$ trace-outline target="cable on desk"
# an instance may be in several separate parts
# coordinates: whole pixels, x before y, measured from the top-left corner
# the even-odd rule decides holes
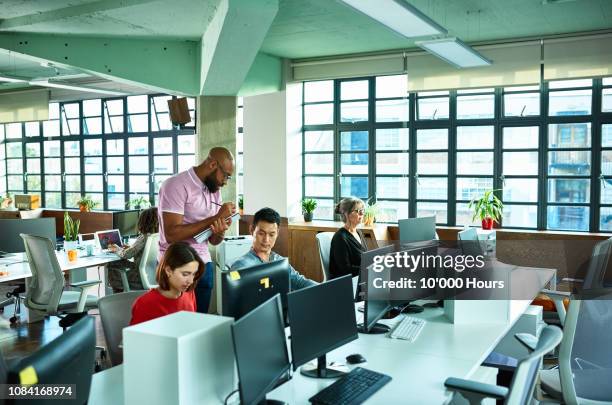
[[[227,401],[228,401],[230,397],[239,391],[240,390],[236,389],[234,390],[227,395],[224,401],[224,405],[227,405]]]

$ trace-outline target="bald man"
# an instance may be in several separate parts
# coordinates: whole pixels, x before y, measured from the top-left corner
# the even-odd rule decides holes
[[[206,313],[209,306],[214,279],[214,269],[207,243],[217,245],[223,240],[225,232],[232,223],[225,220],[236,212],[235,204],[231,202],[221,203],[220,188],[226,185],[234,173],[234,158],[229,150],[217,146],[209,151],[208,157],[199,165],[177,174],[164,181],[159,192],[158,212],[160,229],[160,236],[158,262],[160,261],[169,244],[180,241],[188,243],[195,249],[206,264],[206,270],[195,289],[198,312]],[[202,243],[197,243],[194,236],[210,227],[214,234],[206,241]]]

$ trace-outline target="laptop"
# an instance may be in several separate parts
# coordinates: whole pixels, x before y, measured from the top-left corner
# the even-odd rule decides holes
[[[109,245],[113,244],[121,247],[123,246],[120,231],[116,229],[111,230],[99,231],[95,233],[95,237],[98,244],[102,250],[102,251],[107,252],[109,248]]]

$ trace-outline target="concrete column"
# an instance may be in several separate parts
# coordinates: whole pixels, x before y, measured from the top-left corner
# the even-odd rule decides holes
[[[196,98],[197,107],[196,142],[196,161],[199,165],[208,155],[209,150],[214,147],[224,147],[231,151],[235,158],[237,157],[236,142],[236,121],[237,99],[235,96],[201,96]],[[238,167],[236,167],[232,179],[228,181],[227,185],[221,189],[223,201],[230,201],[237,202],[237,189],[236,180],[238,172]],[[229,234],[237,234],[237,224],[230,229]]]

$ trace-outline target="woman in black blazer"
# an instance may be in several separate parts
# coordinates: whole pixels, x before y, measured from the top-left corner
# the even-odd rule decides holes
[[[335,206],[335,213],[341,215],[344,225],[334,235],[331,242],[329,271],[331,279],[350,274],[355,277],[359,274],[361,262],[361,253],[367,250],[365,240],[360,230],[357,230],[357,226],[361,223],[364,215],[365,204],[361,199],[350,197],[342,200]]]

